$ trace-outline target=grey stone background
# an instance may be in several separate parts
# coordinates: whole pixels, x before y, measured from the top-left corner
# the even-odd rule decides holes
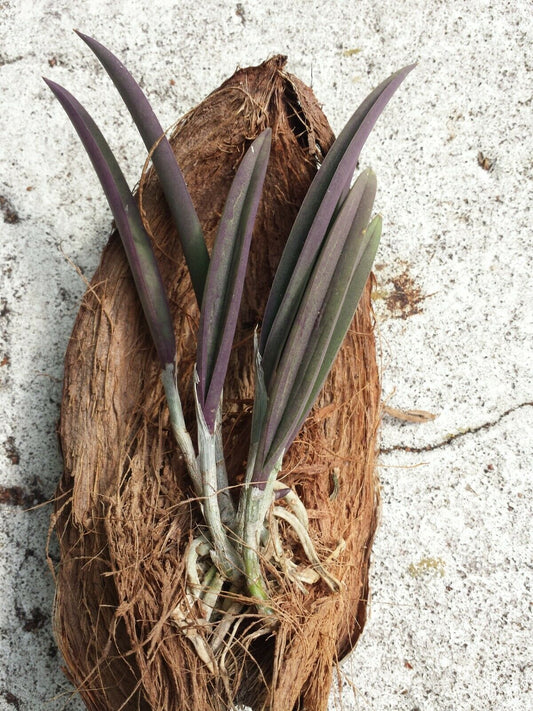
[[[96,265],[110,227],[110,212],[88,161],[61,109],[41,80],[43,74],[70,88],[95,116],[134,185],[144,162],[143,147],[107,76],[72,30],[77,27],[111,47],[141,81],[164,125],[171,124],[241,66],[256,64],[278,51],[289,55],[289,70],[311,85],[337,132],[366,93],[397,68],[416,60],[419,64],[383,115],[360,160],[378,173],[378,206],[384,217],[384,235],[378,258],[377,308],[385,400],[390,407],[427,410],[438,415],[434,421],[414,426],[384,417],[381,455],[382,519],[373,554],[371,618],[359,646],[343,670],[331,706],[360,711],[528,710],[533,707],[531,632],[531,433],[533,396],[531,374],[531,211],[533,64],[533,12],[529,0],[442,0],[285,2],[203,0],[117,2],[49,0],[1,0],[0,11],[0,710],[78,711],[83,707],[61,672],[51,628],[53,582],[44,557],[51,499],[61,468],[55,434],[60,399],[63,356],[83,290]]]

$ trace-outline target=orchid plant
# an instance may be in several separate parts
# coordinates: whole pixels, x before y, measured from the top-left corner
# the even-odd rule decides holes
[[[253,228],[268,164],[272,136],[269,127],[258,136],[245,153],[231,186],[210,257],[199,220],[168,139],[140,87],[122,63],[98,41],[78,33],[103,65],[121,95],[148,149],[177,230],[200,310],[194,389],[198,438],[196,449],[185,423],[178,386],[175,333],[166,294],[152,245],[133,195],[110,148],[91,116],[68,91],[50,80],[44,79],[70,118],[94,166],[111,207],[161,367],[161,376],[176,442],[181,451],[209,533],[198,533],[186,551],[188,600],[175,609],[174,619],[209,666],[238,612],[244,608],[243,593],[248,595],[263,613],[275,617],[270,604],[269,585],[262,572],[261,559],[269,549],[281,556],[282,543],[269,521],[281,517],[296,534],[311,565],[307,572],[285,564],[292,581],[300,587],[320,578],[334,591],[340,584],[321,563],[309,535],[307,513],[297,494],[277,479],[284,456],[314,404],[349,327],[371,269],[381,235],[381,217],[371,217],[377,181],[372,170],[364,170],[351,186],[360,151],[383,109],[413,66],[408,66],[389,77],[364,100],[328,152],[305,197],[291,231],[273,281],[260,332],[255,339],[255,391],[247,467],[237,507],[229,493],[221,432],[224,383],[236,328]],[[208,646],[190,623],[194,602],[206,621],[220,621]]]

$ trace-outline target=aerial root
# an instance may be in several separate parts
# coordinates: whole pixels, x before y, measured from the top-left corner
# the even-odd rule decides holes
[[[311,564],[311,567],[324,581],[333,592],[338,592],[341,586],[340,582],[325,569],[318,556],[307,530],[302,524],[298,517],[284,508],[276,505],[273,510],[273,515],[286,521],[294,531],[298,537],[306,555]]]
[[[187,582],[186,593],[172,613],[172,618],[177,627],[191,642],[198,655],[212,674],[224,675],[226,657],[233,639],[251,604],[237,597],[247,595],[246,582],[244,575],[227,589],[230,582],[223,577],[212,561],[212,547],[206,537],[202,535],[190,541],[185,554],[185,566]],[[333,593],[341,589],[341,582],[327,571],[317,553],[308,531],[309,523],[307,512],[301,500],[294,491],[290,490],[282,497],[284,505],[274,504],[265,522],[261,542],[260,558],[275,565],[301,592],[308,593],[307,586],[323,580]],[[278,521],[282,521],[295,533],[310,564],[303,568],[295,563],[286,553],[283,545],[282,534]],[[343,539],[325,562],[334,562],[347,545]],[[272,632],[271,623],[256,631],[263,635]],[[274,490],[286,491],[287,487],[281,482],[276,482]]]

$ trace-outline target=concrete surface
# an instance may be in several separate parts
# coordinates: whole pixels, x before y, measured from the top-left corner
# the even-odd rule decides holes
[[[40,78],[43,74],[66,85],[93,111],[134,185],[144,161],[143,148],[107,77],[71,28],[77,27],[113,48],[143,83],[164,125],[169,125],[240,66],[256,64],[277,51],[289,54],[289,69],[313,87],[336,131],[368,91],[394,70],[416,59],[420,64],[388,107],[362,157],[362,165],[372,165],[379,177],[378,208],[384,216],[385,232],[378,259],[378,309],[385,396],[390,407],[427,410],[439,415],[434,421],[413,426],[386,417],[382,432],[382,521],[373,554],[371,617],[362,641],[344,669],[331,706],[360,711],[507,711],[533,708],[531,632],[531,426],[533,417],[531,372],[531,209],[533,65],[533,17],[529,0],[450,0],[283,2],[205,0],[118,2],[47,0],[3,0],[0,4],[0,367],[0,710],[80,711],[81,704],[62,675],[50,626],[53,586],[44,558],[51,497],[61,469],[55,434],[60,399],[63,355],[84,286],[81,276],[91,276],[110,226],[110,215],[96,179],[67,119]]]

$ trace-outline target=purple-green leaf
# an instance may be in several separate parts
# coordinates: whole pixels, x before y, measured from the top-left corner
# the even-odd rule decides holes
[[[309,279],[275,371],[272,376],[269,391],[269,403],[259,449],[254,480],[261,481],[268,477],[269,467],[275,463],[286,447],[286,438],[300,419],[322,368],[337,321],[347,295],[352,278],[365,249],[365,232],[370,216],[376,189],[376,181],[373,172],[368,170],[360,175],[347,197],[331,228]],[[368,271],[364,276],[363,286],[368,276]]]
[[[305,197],[290,234],[274,279],[263,320],[260,343],[260,350],[263,356],[263,365],[267,387],[271,380],[286,339],[297,311],[308,280],[334,215],[340,209],[353,175],[363,145],[384,108],[398,87],[415,65],[410,65],[392,75],[373,91],[363,102],[351,118],[328,152]]]
[[[327,377],[352,321],[363,290],[371,270],[381,235],[381,219],[378,215],[369,225],[356,248],[358,252],[355,268],[348,283],[346,279],[347,274],[338,273],[332,286],[333,293],[328,296],[321,321],[310,341],[313,345],[309,350],[308,357],[304,359],[294,390],[271,447],[271,451],[264,466],[265,470],[274,465],[281,453],[287,450],[296,436],[313,405]],[[335,294],[334,291],[344,291],[343,295]],[[347,257],[345,267],[351,261]],[[342,285],[342,290],[337,288]]]
[[[270,151],[271,129],[266,129],[251,145],[240,164],[230,189],[213,248],[201,310],[197,350],[198,396],[206,423],[210,431],[214,431],[216,411],[219,405],[235,332],[242,294],[254,222],[259,204]]]
[[[114,217],[132,273],[148,326],[162,366],[174,363],[176,348],[173,326],[165,290],[149,236],[144,228],[140,214],[123,174],[107,142],[92,118],[80,103],[64,88],[52,81],[44,79],[65,110],[78,134],[89,156],[102,185]]]
[[[184,179],[166,135],[142,90],[129,72],[116,56],[95,39],[76,31],[82,40],[89,46],[101,63],[117,88],[135,123],[149,152],[157,145],[152,155],[152,160],[156,170],[179,236],[195,293],[199,304],[201,303],[209,262],[209,257],[202,229]]]

